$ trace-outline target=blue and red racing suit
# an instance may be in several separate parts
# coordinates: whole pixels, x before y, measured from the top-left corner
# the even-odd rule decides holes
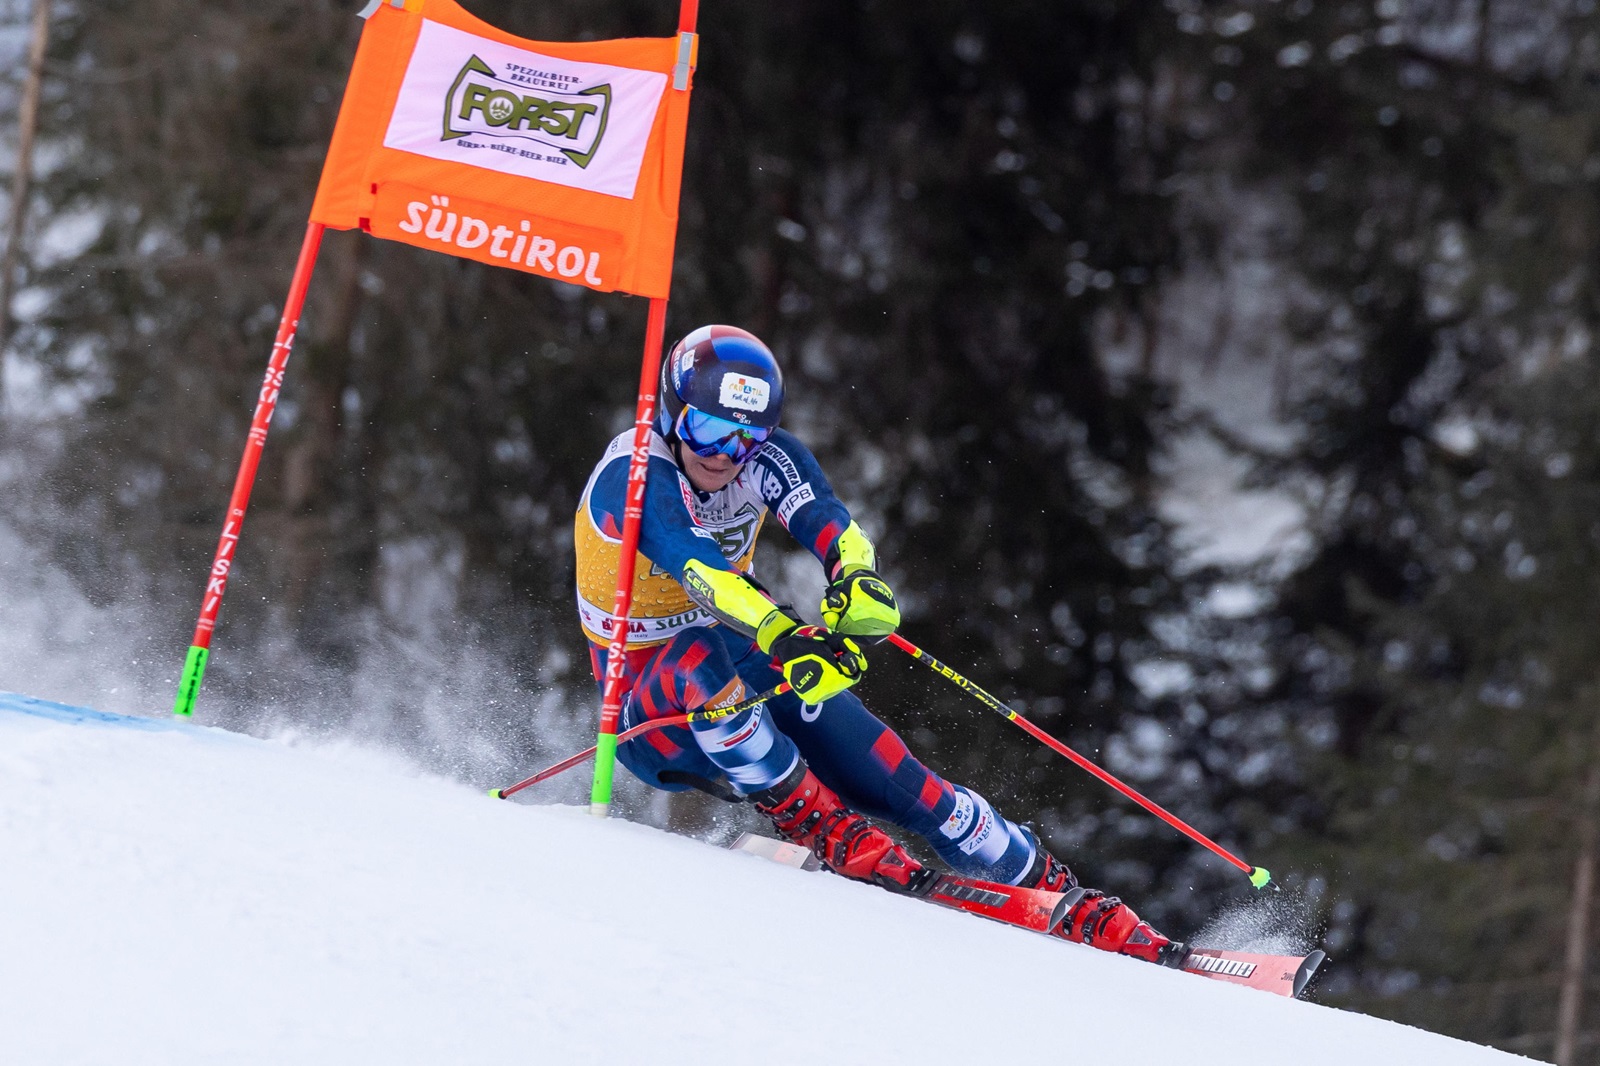
[[[783,675],[753,639],[718,621],[690,597],[680,582],[691,560],[722,571],[751,572],[757,536],[769,512],[821,562],[853,523],[811,453],[793,435],[779,429],[724,488],[711,494],[694,490],[663,438],[654,432],[630,618],[622,728],[706,706],[726,705],[778,685]],[[901,738],[848,691],[812,707],[788,693],[731,718],[653,731],[620,746],[617,757],[636,777],[657,788],[687,789],[680,775],[727,782],[746,795],[780,782],[802,757],[820,779],[857,810],[919,834],[958,873],[1014,884],[1033,862],[1037,844],[1030,830],[1004,819],[979,793],[939,777],[912,755]],[[614,596],[632,437],[631,428],[614,439],[587,482],[576,517],[577,600],[595,677],[603,682],[614,619],[607,608]]]

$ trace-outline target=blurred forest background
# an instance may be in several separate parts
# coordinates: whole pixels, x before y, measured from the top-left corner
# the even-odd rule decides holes
[[[1234,851],[1281,874],[1334,960],[1315,998],[1544,1058],[1600,1063],[1590,912],[1600,800],[1600,659],[1594,653],[1600,571],[1600,261],[1600,15],[1593,0],[1023,0],[1003,5],[897,0],[748,4],[704,3],[669,336],[711,320],[747,326],[770,342],[790,376],[789,418],[876,542],[907,607],[907,634]],[[161,713],[173,691],[357,36],[356,0],[55,0],[0,405],[0,687]],[[581,746],[597,705],[572,607],[571,512],[603,443],[630,421],[646,304],[347,234],[327,237],[219,628],[200,714],[217,725],[377,739],[477,785],[503,783]],[[1181,936],[1248,892],[1234,871],[1107,791],[923,669],[882,650],[861,692],[932,764],[1035,823],[1078,873]],[[535,40],[671,34],[671,0],[463,0],[481,18]],[[0,0],[0,171],[12,176],[31,0]],[[672,805],[633,788],[630,815],[715,835],[745,816],[697,799]],[[759,560],[761,573],[813,612],[821,575],[776,529]],[[576,779],[539,797],[576,799]]]

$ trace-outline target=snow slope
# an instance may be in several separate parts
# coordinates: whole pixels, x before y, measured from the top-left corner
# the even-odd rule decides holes
[[[1223,985],[985,922],[822,874],[806,874],[622,821],[597,821],[578,809],[500,802],[372,751],[261,740],[162,719],[127,718],[0,693],[0,1061],[13,1064],[364,1063],[1020,1062],[1058,1059],[1088,1066],[1168,1065],[1205,1053],[1308,1066],[1325,1063],[1495,1064],[1517,1057],[1382,1021]]]

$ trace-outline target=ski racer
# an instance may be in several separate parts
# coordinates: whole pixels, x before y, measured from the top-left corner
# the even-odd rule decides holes
[[[696,787],[728,799],[747,799],[788,839],[810,849],[831,871],[913,895],[936,877],[862,814],[918,833],[955,872],[993,882],[1063,892],[1079,887],[1072,873],[1043,847],[1031,828],[1005,819],[979,792],[934,774],[850,689],[868,669],[864,649],[898,628],[901,615],[870,540],[832,491],[815,458],[795,436],[778,428],[784,401],[783,378],[770,350],[752,334],[729,326],[709,324],[679,340],[663,365],[660,409],[650,440],[649,467],[628,631],[621,731],[648,719],[732,705],[787,680],[793,690],[727,718],[659,729],[621,744],[617,757],[634,775],[653,787],[675,791]],[[615,589],[633,431],[615,437],[588,480],[576,515],[577,601],[595,678],[602,682],[615,620],[607,610]],[[820,608],[825,626],[807,625],[789,606],[777,604],[751,576],[757,537],[769,513],[822,563],[830,582]],[[1066,939],[1164,964],[1180,965],[1187,948],[1158,933],[1116,898],[1089,890],[1055,930]]]

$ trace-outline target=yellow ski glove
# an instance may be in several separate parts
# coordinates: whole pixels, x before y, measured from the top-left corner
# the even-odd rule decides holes
[[[819,704],[853,686],[866,673],[867,661],[859,645],[847,636],[827,631],[821,627],[793,625],[792,620],[779,615],[788,626],[763,625],[759,645],[771,654],[781,667],[784,678],[804,703],[811,705]]]
[[[895,595],[885,581],[873,570],[864,568],[855,570],[831,584],[822,599],[821,612],[824,623],[835,633],[880,639],[896,631],[902,620]]]
[[[901,615],[893,592],[877,572],[876,547],[853,520],[829,549],[825,567],[834,578],[821,603],[821,614],[825,625],[833,632],[879,640],[894,632],[901,624]]]

